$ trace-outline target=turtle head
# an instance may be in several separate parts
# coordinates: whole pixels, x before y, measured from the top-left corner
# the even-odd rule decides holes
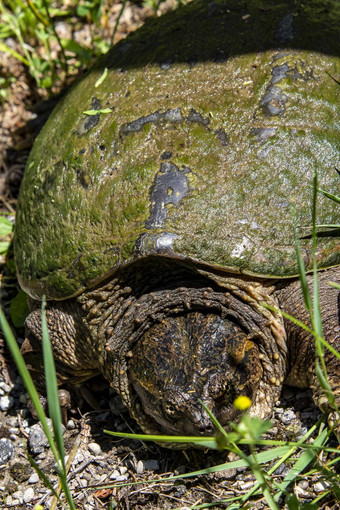
[[[134,346],[129,363],[129,376],[135,396],[135,405],[139,409],[133,413],[138,419],[141,412],[146,419],[138,420],[146,432],[153,432],[188,435],[211,435],[214,431],[214,427],[201,402],[211,411],[223,426],[227,426],[229,421],[234,419],[238,413],[232,404],[239,395],[245,395],[252,399],[262,376],[262,368],[259,357],[258,346],[251,341],[248,334],[237,323],[213,313],[191,312],[186,315],[170,317],[152,326]],[[154,424],[149,429],[145,422]]]

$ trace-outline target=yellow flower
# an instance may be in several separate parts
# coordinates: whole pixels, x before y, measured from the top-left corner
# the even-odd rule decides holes
[[[235,408],[239,410],[244,411],[250,407],[252,403],[252,401],[246,396],[239,395],[236,399],[235,399],[233,404]]]

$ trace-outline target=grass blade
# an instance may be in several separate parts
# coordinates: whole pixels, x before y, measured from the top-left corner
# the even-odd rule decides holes
[[[18,369],[20,375],[34,407],[38,418],[41,423],[42,427],[52,449],[55,458],[58,458],[57,450],[52,446],[54,443],[52,434],[48,426],[47,419],[44,411],[40,402],[38,394],[33,382],[30,374],[26,366],[21,354],[17,343],[2,310],[0,308],[0,319],[1,327],[4,333],[9,349]]]
[[[317,191],[325,196],[338,204],[340,204],[340,196],[337,196],[327,192],[321,189],[317,189]]]
[[[64,455],[63,434],[61,425],[62,421],[59,401],[58,392],[58,388],[55,367],[52,350],[48,335],[46,316],[45,307],[46,309],[46,302],[43,298],[42,311],[42,336],[43,352],[45,372],[47,400],[48,402],[49,415],[52,421],[54,436],[60,459],[63,471],[65,471]]]

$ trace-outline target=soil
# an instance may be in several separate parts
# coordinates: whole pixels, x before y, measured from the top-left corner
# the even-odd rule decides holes
[[[185,509],[194,505],[198,508],[206,503],[213,509],[228,507],[227,499],[244,495],[256,482],[253,476],[247,468],[239,467],[187,478],[183,474],[236,460],[232,453],[186,449],[171,450],[152,443],[112,438],[102,431],[107,430],[139,432],[137,425],[133,422],[119,400],[108,388],[98,387],[97,398],[102,410],[94,413],[77,395],[68,414],[64,437],[66,453],[68,457],[70,486],[77,508],[84,509]],[[50,449],[44,446],[42,437],[36,427],[37,420],[31,413],[23,385],[2,339],[0,339],[0,395],[2,402],[0,413],[0,453],[6,459],[0,466],[0,506],[4,509],[30,509],[39,503],[44,508],[53,508],[53,497],[42,481],[38,481],[27,458],[26,449],[57,488],[58,479],[55,465]],[[6,53],[0,53],[0,76],[14,77],[0,110],[0,186],[1,212],[14,221],[18,192],[26,160],[35,137],[63,90],[55,90],[55,97],[49,98],[45,90],[37,88],[23,65]],[[274,411],[273,427],[268,437],[291,440],[299,439],[319,416],[308,391],[299,392],[286,388]],[[152,15],[152,10],[137,3],[128,3],[115,37],[115,42],[141,25],[146,18]],[[8,313],[11,300],[17,293],[18,287],[13,270],[12,256],[10,251],[6,259],[2,255],[2,305]],[[297,481],[293,492],[304,502],[310,501],[325,488],[317,477],[312,474]],[[109,14],[110,21],[104,29],[104,36],[109,37],[107,26],[113,26],[122,2],[115,2]],[[261,495],[253,497],[249,508],[265,509],[269,507]],[[279,483],[289,471],[290,463],[285,463],[275,471],[275,479]],[[339,508],[330,495],[320,502],[319,508]],[[17,328],[16,333],[19,343],[23,340],[24,328]],[[86,40],[86,29],[79,29],[78,38]],[[7,455],[4,449],[6,445],[14,448]],[[161,9],[170,8],[174,2],[168,2]],[[38,434],[38,447],[34,442],[34,434]],[[176,480],[166,480],[171,475],[177,475]],[[15,50],[16,44],[12,39],[11,44]]]

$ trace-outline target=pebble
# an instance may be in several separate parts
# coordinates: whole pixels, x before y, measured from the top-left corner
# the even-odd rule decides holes
[[[102,451],[100,445],[96,443],[93,442],[88,444],[88,449],[92,454],[97,456],[102,454]]]
[[[12,416],[7,418],[8,425],[11,427],[17,427],[18,423],[18,420],[16,416]]]
[[[12,441],[6,438],[2,438],[1,440],[0,438],[0,465],[4,464],[14,456],[14,447]]]
[[[6,502],[5,500],[6,504],[6,505],[15,507],[15,506],[19,505],[20,501],[16,499],[13,499],[11,495],[9,495],[8,497],[7,495]]]
[[[14,400],[12,396],[3,396],[1,397],[0,398],[0,407],[1,411],[6,411],[12,408],[14,404]]]
[[[315,492],[319,493],[324,491],[328,489],[330,485],[328,482],[324,481],[320,481],[315,484],[314,483],[314,488]]]
[[[28,442],[29,451],[34,455],[36,455],[44,452],[45,448],[47,448],[49,444],[46,436],[44,432],[40,423],[36,423],[30,428]]]
[[[111,481],[112,480],[119,481],[126,481],[128,479],[128,475],[126,474],[122,474],[116,469],[115,469],[110,476]]]
[[[29,431],[28,446],[31,453],[35,455],[43,453],[45,449],[49,446],[48,440],[44,432],[40,423],[37,423],[30,427]],[[48,419],[48,425],[51,431],[52,429],[52,423],[50,419]],[[62,426],[63,434],[66,428]]]
[[[141,460],[137,462],[136,469],[136,473],[138,474],[142,474],[144,469],[144,467],[143,460],[142,462]]]
[[[24,493],[20,490],[16,491],[12,494],[12,496],[13,498],[17,500],[21,503],[23,502]]]
[[[298,483],[298,487],[299,487],[304,490],[308,488],[308,484],[309,485],[307,480],[303,480]]]
[[[27,503],[31,502],[34,498],[35,497],[34,490],[31,488],[27,488],[29,489],[26,489],[23,495],[23,500],[26,504]]]
[[[35,472],[29,477],[28,482],[28,483],[33,484],[37,483],[39,480],[39,475]]]
[[[299,486],[296,486],[294,490],[296,496],[299,497],[305,498],[309,498],[310,496],[309,492],[308,492]]]
[[[143,466],[144,470],[155,471],[159,470],[160,468],[158,460],[150,459],[143,461]]]
[[[11,389],[12,389],[11,386],[4,382],[0,382],[0,389],[5,393],[10,393]]]
[[[73,422],[75,421],[71,419],[69,420],[68,421],[66,427],[69,430],[74,430],[76,426],[75,422]]]
[[[19,398],[19,402],[22,404],[27,404],[28,398],[27,400],[27,395],[25,394],[20,394]]]
[[[120,476],[121,476],[120,472],[115,469],[110,476],[110,480],[111,479],[115,480],[116,479]]]
[[[296,416],[294,412],[290,410],[286,410],[280,418],[283,424],[287,425],[291,423],[295,418]]]
[[[238,485],[240,489],[245,491],[248,490],[253,487],[254,483],[254,481],[244,482],[240,482],[242,481],[238,482]]]

